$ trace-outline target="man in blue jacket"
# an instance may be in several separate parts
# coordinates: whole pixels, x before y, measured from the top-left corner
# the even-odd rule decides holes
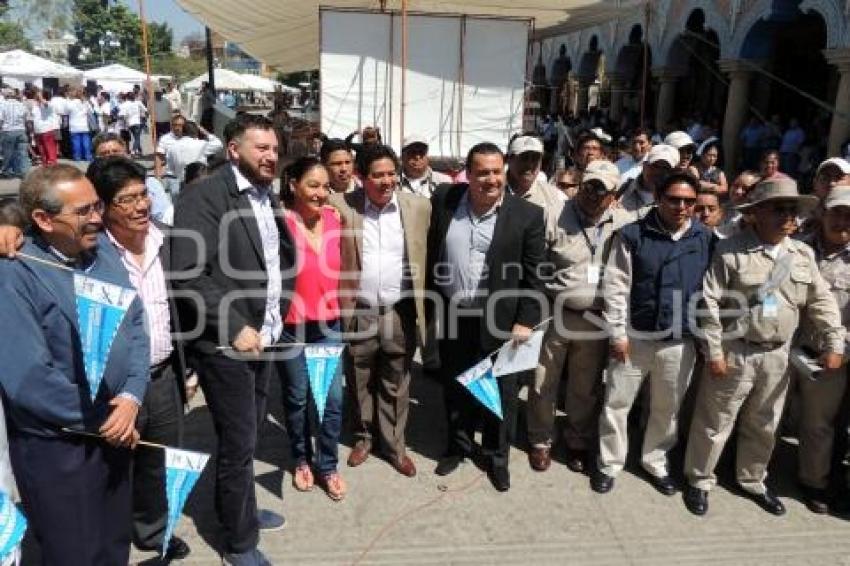
[[[603,279],[604,317],[610,329],[611,364],[607,370],[604,405],[599,424],[600,449],[597,469],[591,479],[591,488],[600,493],[612,490],[615,476],[624,468],[628,447],[627,421],[630,410],[647,375],[650,395],[649,414],[641,455],[641,463],[657,490],[670,496],[677,491],[668,471],[667,453],[676,444],[678,424],[677,415],[692,373],[696,355],[693,333],[696,327],[694,317],[704,274],[708,267],[715,237],[711,231],[692,217],[699,186],[695,178],[685,173],[673,173],[656,187],[656,204],[641,220],[623,227],[616,237]]]
[[[132,448],[138,439],[135,420],[148,383],[149,347],[140,300],[134,297],[116,331],[105,362],[102,381],[92,393],[86,373],[74,277],[86,276],[97,285],[106,284],[133,292],[128,277],[113,248],[101,231],[103,206],[90,182],[73,166],[60,165],[34,170],[21,185],[21,201],[33,229],[20,252],[21,261],[0,262],[0,322],[0,358],[5,362],[0,381],[7,417],[11,460],[29,523],[40,545],[44,565],[103,565],[126,564],[129,558],[131,515],[130,466]],[[101,435],[102,440],[68,433],[67,429]]]

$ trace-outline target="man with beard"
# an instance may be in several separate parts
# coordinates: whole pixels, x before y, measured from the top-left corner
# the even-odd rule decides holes
[[[819,346],[820,362],[824,370],[838,370],[842,364],[845,333],[836,301],[819,271],[817,261],[810,247],[789,237],[797,230],[797,215],[818,205],[817,197],[808,195],[800,196],[793,180],[785,178],[760,182],[751,192],[741,212],[751,213],[751,227],[719,243],[703,283],[704,308],[701,312],[700,325],[707,343],[706,374],[699,385],[683,468],[689,485],[684,494],[684,504],[694,515],[704,515],[708,509],[708,493],[716,483],[715,468],[736,422],[739,432],[736,449],[736,480],[743,492],[770,514],[785,514],[784,504],[766,487],[767,469],[772,453],[789,383],[789,350],[792,338],[803,317],[822,338]]]
[[[330,184],[334,193],[345,193],[352,192],[358,188],[359,184],[354,174],[354,159],[349,145],[343,140],[333,138],[325,141],[322,145],[320,152],[320,159],[328,172]]]
[[[199,377],[218,438],[215,475],[216,509],[224,530],[224,563],[240,566],[253,566],[269,564],[257,547],[260,530],[282,529],[284,518],[267,510],[258,512],[255,495],[253,461],[259,429],[265,418],[269,379],[274,367],[264,349],[279,340],[293,285],[294,246],[286,224],[282,222],[277,199],[272,190],[278,157],[278,141],[271,119],[243,113],[230,129],[227,150],[230,166],[223,166],[210,176],[200,180],[181,197],[175,212],[175,230],[194,232],[199,238],[173,238],[172,243],[172,264],[175,289],[196,293],[200,299],[186,304],[180,314],[182,323],[203,328],[202,334],[188,345],[198,362]]]
[[[617,166],[607,160],[596,160],[587,165],[580,188],[575,198],[561,205],[555,217],[554,234],[547,242],[548,261],[554,270],[544,280],[545,289],[555,303],[555,319],[548,327],[542,346],[540,359],[528,397],[528,413],[529,463],[534,470],[545,471],[550,466],[557,394],[565,367],[567,371],[566,420],[567,467],[576,472],[585,471],[595,438],[602,392],[602,372],[605,366],[608,342],[603,325],[592,323],[593,316],[600,321],[603,300],[598,292],[602,268],[607,261],[614,232],[632,220],[621,208],[612,207],[620,178]]]
[[[613,488],[615,478],[624,467],[628,450],[628,415],[644,381],[648,379],[650,395],[649,414],[641,454],[641,463],[654,487],[665,496],[675,494],[676,487],[669,473],[668,453],[675,445],[678,434],[678,412],[688,386],[696,355],[693,331],[689,315],[693,296],[701,290],[703,275],[708,266],[715,238],[710,230],[692,218],[699,185],[696,179],[685,173],[673,173],[657,187],[658,204],[642,219],[623,227],[617,235],[603,280],[604,318],[610,329],[610,364],[608,369],[604,405],[599,423],[599,447],[598,468],[591,477],[591,488],[598,493],[607,493]]]
[[[20,261],[0,261],[0,289],[4,298],[0,303],[0,354],[5,364],[0,376],[8,425],[10,455],[26,515],[45,564],[89,565],[129,563],[131,508],[130,474],[132,451],[139,437],[134,424],[148,385],[149,342],[144,329],[142,302],[132,296],[129,278],[107,237],[101,233],[103,204],[89,181],[73,166],[60,164],[34,170],[21,185],[21,201],[33,229],[23,247]],[[83,338],[78,320],[75,280],[82,278],[96,287],[106,284],[126,291],[109,295],[127,309],[108,352],[102,379],[93,391],[84,363]],[[101,440],[67,433],[67,429],[99,435]]]

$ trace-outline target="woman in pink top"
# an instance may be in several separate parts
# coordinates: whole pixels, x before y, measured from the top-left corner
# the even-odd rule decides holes
[[[765,151],[762,155],[759,166],[759,171],[762,181],[766,180],[787,179],[790,177],[779,170],[780,162],[780,155],[778,151],[773,149]]]
[[[294,239],[299,260],[291,306],[284,321],[284,331],[280,341],[330,345],[339,343],[339,309],[338,294],[340,263],[340,219],[336,210],[326,205],[330,189],[328,173],[318,159],[304,156],[285,170],[281,185],[282,199],[286,207],[285,220]],[[333,378],[325,405],[319,428],[316,432],[316,449],[314,453],[311,437],[311,421],[308,408],[313,405],[307,363],[303,348],[294,348],[279,364],[279,373],[283,380],[284,402],[291,452],[295,465],[293,484],[300,492],[313,489],[315,470],[320,484],[334,501],[344,499],[346,486],[337,470],[337,450],[341,429],[343,396],[342,392],[341,361]]]

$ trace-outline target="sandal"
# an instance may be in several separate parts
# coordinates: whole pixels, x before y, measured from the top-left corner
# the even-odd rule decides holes
[[[295,470],[294,470],[292,482],[296,490],[304,492],[311,491],[314,486],[314,479],[312,471],[310,467],[307,463],[302,462],[296,466]]]
[[[333,472],[323,477],[323,482],[327,495],[334,501],[340,501],[344,499],[347,489],[346,484],[338,472]]]

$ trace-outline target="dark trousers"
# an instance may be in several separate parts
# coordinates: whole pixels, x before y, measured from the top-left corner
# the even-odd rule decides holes
[[[484,352],[480,345],[480,317],[458,317],[456,337],[448,335],[439,341],[444,397],[448,421],[448,443],[447,454],[468,457],[473,454],[475,429],[480,427],[482,431],[482,454],[492,467],[507,467],[510,447],[513,437],[516,423],[518,382],[517,374],[497,377],[502,404],[503,421],[483,405],[463,386],[457,382],[456,377],[482,360],[488,352]]]
[[[165,493],[165,457],[164,450],[141,446],[134,452],[132,485],[133,495],[133,542],[139,548],[144,550],[161,549],[167,516],[167,501]],[[182,387],[182,380],[178,380],[171,367],[167,366],[158,372],[153,371],[151,381],[137,419],[137,428],[142,440],[174,447],[182,446],[183,420],[183,403],[178,387]]]
[[[217,438],[215,505],[219,520],[222,524],[225,536],[225,551],[237,553],[250,551],[256,547],[259,539],[253,461],[260,426],[265,417],[269,381],[274,365],[269,361],[244,361],[218,354],[202,357],[199,378],[212,419]]]
[[[73,437],[47,438],[10,431],[9,440],[11,462],[31,530],[39,544],[44,566],[113,566],[128,563],[130,551],[131,500],[130,473],[131,451],[123,448],[114,448],[99,440]]]

